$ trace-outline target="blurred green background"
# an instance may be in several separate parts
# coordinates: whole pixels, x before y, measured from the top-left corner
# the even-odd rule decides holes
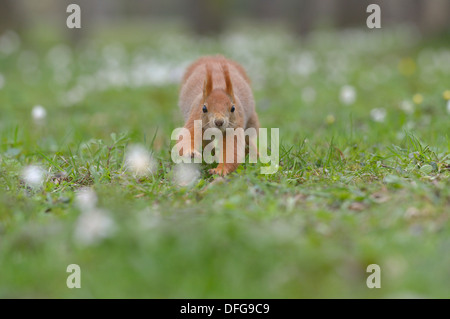
[[[449,127],[450,107],[450,1],[207,1],[203,0],[177,1],[63,1],[1,0],[0,13],[0,297],[7,298],[309,298],[448,297],[450,272],[449,243],[450,183]],[[200,167],[199,176],[190,187],[179,186],[170,156],[172,130],[184,124],[177,105],[179,81],[187,65],[200,56],[219,53],[238,61],[249,72],[262,127],[280,127],[281,157],[278,173],[266,176],[258,173],[262,164],[245,164],[226,179],[210,177],[207,164]],[[126,169],[125,160],[129,145],[139,145],[151,153],[157,168],[150,176],[136,177]],[[382,29],[367,29],[367,4],[378,3],[381,7]],[[67,4],[78,3],[81,7],[81,29],[67,29]],[[81,289],[66,288],[67,265],[75,263],[81,266]],[[373,262],[381,267],[381,289],[368,289],[366,267]],[[80,196],[88,186],[88,198]],[[32,177],[40,181],[33,187]]]

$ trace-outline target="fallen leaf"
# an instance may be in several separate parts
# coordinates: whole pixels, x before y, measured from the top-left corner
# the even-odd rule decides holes
[[[361,211],[365,209],[366,209],[367,205],[363,204],[365,203],[359,202],[354,202],[350,204],[348,208],[351,210],[356,211]]]
[[[370,197],[374,202],[379,203],[383,203],[389,200],[390,198],[386,191],[379,191],[370,195]]]

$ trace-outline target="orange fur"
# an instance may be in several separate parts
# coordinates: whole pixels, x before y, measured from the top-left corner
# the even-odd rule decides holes
[[[219,55],[202,57],[190,65],[187,69],[182,81],[179,100],[179,105],[185,120],[185,126],[191,133],[191,141],[178,141],[179,149],[187,152],[191,157],[198,156],[200,150],[194,150],[194,120],[202,120],[203,131],[210,127],[217,127],[225,133],[226,128],[245,128],[254,127],[258,133],[259,127],[259,121],[255,109],[255,105],[249,79],[243,67],[235,62]],[[236,157],[236,142],[234,152],[234,163],[225,163],[226,153],[226,138],[224,133],[222,152],[223,163],[219,163],[218,167],[209,171],[213,174],[227,175],[237,169],[238,164]],[[203,113],[203,106],[207,107],[207,112]],[[230,111],[234,104],[235,112]]]

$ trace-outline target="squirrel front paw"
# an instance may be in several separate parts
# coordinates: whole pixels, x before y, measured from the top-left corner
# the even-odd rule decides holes
[[[208,172],[212,175],[216,175],[225,176],[232,172],[230,171],[224,166],[220,165],[215,168],[211,169],[210,168]]]
[[[184,143],[179,143],[175,146],[177,146],[177,148],[179,156],[183,157],[192,158],[196,158],[201,159],[202,157],[201,153],[193,148],[190,144]]]
[[[201,159],[202,157],[201,153],[194,149],[194,150],[189,151],[186,156],[190,157],[191,158],[196,158]]]

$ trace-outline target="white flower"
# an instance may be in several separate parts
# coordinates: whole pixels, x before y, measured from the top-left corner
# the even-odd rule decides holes
[[[2,89],[4,87],[5,79],[3,75],[1,73],[0,76],[0,89]]]
[[[41,186],[43,182],[43,180],[45,176],[45,172],[41,167],[33,165],[28,165],[30,166],[25,167],[22,172],[22,178],[27,185],[34,188],[37,188]]]
[[[91,88],[85,88],[79,85],[77,85],[63,94],[61,95],[60,100],[61,103],[68,107],[76,104],[84,100],[87,94]],[[103,82],[99,82],[97,83],[101,83]]]
[[[299,74],[305,77],[306,77],[315,72],[316,70],[316,65],[314,57],[311,53],[307,52],[303,52],[294,62],[291,67]]]
[[[404,125],[403,126],[403,130],[405,130],[409,131],[414,129],[416,125],[413,121],[409,121]]]
[[[302,90],[301,94],[303,101],[307,103],[311,103],[315,101],[316,97],[316,92],[314,88],[310,87],[306,87]]]
[[[373,121],[378,122],[384,122],[386,115],[386,110],[383,108],[375,108],[371,110],[370,115],[371,116]]]
[[[147,175],[152,174],[156,172],[157,166],[156,162],[152,156],[147,149],[140,145],[132,145],[128,147],[125,156],[125,164],[126,168],[132,171],[135,175],[139,176],[143,176]]]
[[[34,73],[39,70],[39,58],[37,54],[35,52],[31,51],[22,51],[19,56],[17,61],[17,65],[19,69],[23,74],[25,76],[27,76]]]
[[[32,115],[33,119],[35,122],[39,122],[43,121],[46,117],[47,112],[46,112],[45,108],[40,105],[37,105],[33,107],[32,111]]]
[[[450,115],[450,100],[448,100],[447,103],[447,111]]]
[[[405,133],[403,131],[399,131],[398,133],[397,131],[396,137],[398,140],[402,140],[405,136]]]
[[[49,65],[53,67],[55,71],[59,71],[60,69],[64,69],[68,67],[70,64],[72,60],[72,52],[69,46],[68,46],[64,44],[58,44],[50,49],[47,54],[46,59]]]
[[[95,192],[92,188],[88,187],[83,187],[85,188],[82,188],[76,192],[76,198],[75,198],[77,206],[83,211],[87,211],[95,209],[98,200],[97,196]]]
[[[116,229],[116,225],[114,221],[107,212],[99,209],[84,211],[79,217],[76,223],[74,234],[74,238],[76,242],[82,245],[90,245],[95,244],[106,238],[110,237],[115,233]]]
[[[400,103],[400,107],[404,112],[408,114],[412,114],[414,112],[414,108],[413,104],[409,101],[407,100],[405,100]]]
[[[14,52],[19,49],[20,43],[20,39],[18,35],[13,31],[9,30],[5,32],[0,36],[0,53],[7,55],[8,55]]]
[[[153,205],[153,207],[147,207],[136,215],[135,214],[138,227],[140,227],[144,230],[148,230],[156,227],[160,224],[161,220],[160,213],[159,213],[157,205]]]
[[[176,164],[173,170],[173,174],[174,182],[179,186],[192,186],[199,178],[201,176],[198,164],[194,163],[178,163],[180,164]]]
[[[346,85],[342,87],[340,91],[340,100],[343,104],[348,105],[352,104],[355,102],[356,98],[356,91],[354,87],[349,85]]]

